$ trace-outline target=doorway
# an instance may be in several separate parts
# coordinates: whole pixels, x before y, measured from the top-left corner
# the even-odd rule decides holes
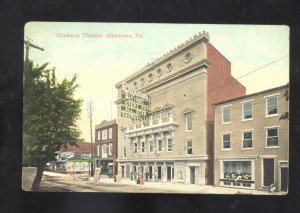
[[[149,166],[149,179],[152,179],[153,173],[153,167],[151,166]]]
[[[288,191],[288,168],[286,167],[281,167],[281,191]]]
[[[174,167],[172,166],[167,166],[167,181],[172,181],[174,178]]]
[[[121,166],[121,172],[122,178],[124,178],[125,170],[125,166]]]
[[[269,186],[274,183],[274,159],[263,159],[263,167],[264,175],[263,173],[264,186]]]
[[[158,180],[161,180],[162,176],[162,173],[161,168],[163,167],[159,166],[157,167],[158,169]]]
[[[193,166],[191,167],[190,168],[190,182],[191,184],[195,184],[195,167]]]

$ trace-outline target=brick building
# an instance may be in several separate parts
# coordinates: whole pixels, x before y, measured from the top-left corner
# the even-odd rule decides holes
[[[96,162],[96,166],[97,168],[101,168],[100,172],[101,176],[113,177],[116,173],[116,168],[117,148],[118,136],[118,126],[115,119],[114,120],[108,121],[104,120],[101,124],[95,126],[95,136],[94,153],[94,157]]]
[[[289,123],[287,119],[281,119],[281,116],[285,114],[289,110],[287,101],[285,95],[288,90],[288,85],[275,88],[218,103],[215,106],[215,132],[214,151],[215,161],[214,165],[215,177],[215,186],[234,187],[256,189],[264,188],[268,189],[272,183],[280,190],[287,191],[288,181],[288,161]]]
[[[208,33],[202,32],[150,63],[139,71],[116,84],[118,91],[118,98],[116,102],[118,106],[119,139],[118,148],[118,174],[123,178],[130,178],[137,173],[147,174],[149,180],[165,182],[169,181],[190,184],[213,184],[213,159],[212,155],[213,135],[213,104],[230,98],[234,98],[245,95],[246,88],[231,76],[231,64],[209,41]],[[127,83],[128,88],[148,94],[151,103],[148,120],[140,122],[121,116],[121,99],[123,82]]]

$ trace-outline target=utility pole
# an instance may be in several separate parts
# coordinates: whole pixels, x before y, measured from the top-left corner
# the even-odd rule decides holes
[[[25,54],[24,71],[24,82],[26,82],[25,80],[27,79],[28,73],[28,66],[29,52],[29,48],[34,48],[39,50],[44,51],[44,48],[40,47],[39,46],[32,43],[33,40],[27,37],[27,40],[24,41],[25,47]],[[26,87],[25,85],[27,84],[24,84],[24,91],[26,91]]]
[[[27,40],[24,41],[26,53],[25,51],[25,61],[27,61],[29,57],[29,49],[30,47],[33,48],[43,51],[44,51],[44,48],[40,47],[39,46],[32,43],[33,40],[27,37]]]
[[[90,129],[91,145],[91,168],[90,175],[93,176],[94,174],[94,151],[93,142],[92,127],[92,123],[93,107],[93,102],[92,100],[88,102],[87,105],[88,116],[90,119]]]

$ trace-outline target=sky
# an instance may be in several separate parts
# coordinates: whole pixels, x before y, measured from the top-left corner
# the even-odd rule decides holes
[[[83,100],[82,111],[78,126],[82,133],[81,138],[90,143],[90,127],[87,109],[87,103],[93,99],[93,127],[103,121],[117,118],[116,106],[114,102],[117,98],[117,90],[114,85],[121,81],[147,64],[200,32],[205,31],[209,33],[210,42],[231,62],[231,70],[232,76],[238,79],[246,88],[248,94],[283,85],[289,83],[289,27],[282,25],[214,25],[192,24],[156,24],[110,23],[92,23],[42,22],[30,22],[25,25],[25,40],[31,39],[32,43],[44,48],[44,52],[30,47],[29,59],[40,65],[50,61],[49,67],[55,67],[58,80],[71,79],[76,73],[79,86],[75,93],[75,97]],[[105,36],[110,33],[115,34],[131,34],[132,38],[110,38]],[[89,38],[87,34],[97,35]],[[243,76],[251,72],[251,74]]]

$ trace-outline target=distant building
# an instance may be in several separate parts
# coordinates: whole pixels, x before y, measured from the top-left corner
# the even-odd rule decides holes
[[[273,184],[280,190],[287,191],[288,183],[288,178],[289,158],[288,154],[289,142],[289,121],[280,117],[289,111],[289,105],[285,95],[288,91],[288,86],[282,86],[222,102],[215,104],[215,115],[214,166],[214,182],[216,186],[245,188],[254,189],[268,188]]]
[[[131,178],[137,174],[147,174],[148,181],[171,182],[205,185],[213,183],[213,152],[213,104],[228,99],[246,95],[246,88],[231,75],[231,64],[209,41],[209,36],[206,31],[193,37],[150,63],[139,71],[129,76],[115,85],[118,90],[118,123],[119,127],[118,160],[118,174],[123,178]],[[134,121],[126,117],[121,117],[122,105],[125,101],[122,96],[124,81],[130,90],[140,92],[148,95],[150,99],[149,119],[145,121]]]
[[[100,173],[101,176],[113,177],[116,173],[116,166],[117,168],[116,160],[117,156],[118,126],[115,119],[110,121],[104,121],[100,124],[95,126],[95,136],[94,153],[94,157],[96,161],[96,166],[97,168],[101,168]]]
[[[85,142],[77,142],[77,145],[71,146],[73,145],[67,144],[65,147],[63,144],[60,150],[57,154],[57,161],[52,163],[50,169],[62,172],[69,173],[88,173],[90,168],[89,162],[91,158],[91,143]]]

